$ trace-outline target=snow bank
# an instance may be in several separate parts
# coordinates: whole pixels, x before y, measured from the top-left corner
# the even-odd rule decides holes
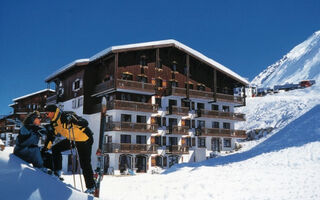
[[[25,162],[12,154],[13,148],[8,146],[3,152],[0,152],[0,195],[1,199],[6,200],[24,200],[28,199],[33,200],[42,200],[40,199],[49,200],[56,200],[73,199],[78,200],[85,199],[89,200],[94,198],[83,193],[73,189],[69,186],[62,182],[44,173],[37,169],[31,167]]]

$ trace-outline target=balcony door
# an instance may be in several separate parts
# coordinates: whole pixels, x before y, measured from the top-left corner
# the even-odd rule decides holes
[[[136,166],[137,170],[137,173],[146,173],[147,171],[147,156],[143,155],[137,155],[135,159]]]

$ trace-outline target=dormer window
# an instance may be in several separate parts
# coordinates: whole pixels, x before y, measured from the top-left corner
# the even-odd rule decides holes
[[[137,81],[140,82],[147,83],[148,82],[148,78],[145,76],[147,75],[141,74],[137,76]]]
[[[77,91],[81,89],[82,87],[82,80],[80,79],[76,79],[72,84],[72,91]]]
[[[171,87],[178,87],[178,81],[176,80],[171,79],[169,82]]]
[[[205,85],[203,84],[198,84],[197,86],[197,90],[204,91],[205,91]]]
[[[129,72],[123,72],[121,78],[121,79],[126,80],[133,80],[133,74]]]

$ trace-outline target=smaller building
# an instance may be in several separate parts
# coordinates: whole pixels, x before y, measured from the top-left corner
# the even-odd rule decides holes
[[[44,116],[45,112],[44,111],[44,107],[47,101],[47,97],[55,93],[54,90],[49,89],[45,89],[32,93],[13,99],[13,104],[8,105],[13,108],[13,113],[4,117],[0,119],[0,135],[1,139],[5,142],[6,146],[13,146],[15,143],[15,141],[23,122],[27,115],[37,110]]]

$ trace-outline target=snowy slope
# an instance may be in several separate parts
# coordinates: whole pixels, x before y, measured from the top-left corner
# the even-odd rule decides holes
[[[293,48],[290,52],[277,62],[275,64],[271,65],[265,70],[255,77],[251,83],[260,87],[272,87],[278,84],[293,83],[297,83],[302,80],[309,79],[313,79],[320,84],[320,31],[317,31],[310,37],[305,41]]]
[[[83,193],[73,189],[69,186],[38,170],[33,168],[28,165],[22,160],[12,154],[13,148],[11,147],[7,147],[4,152],[0,152],[0,199],[7,200],[27,200],[25,199],[40,200],[42,199],[47,200],[57,200],[72,199],[76,200],[87,199],[94,199],[94,198]]]

